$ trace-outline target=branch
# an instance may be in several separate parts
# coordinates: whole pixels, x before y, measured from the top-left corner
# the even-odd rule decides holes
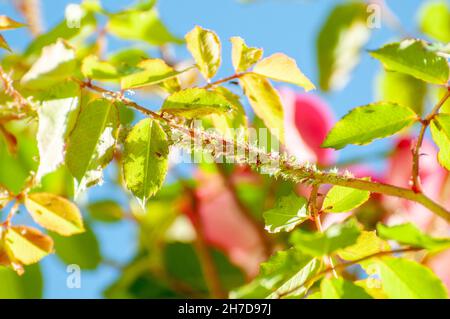
[[[445,220],[450,223],[450,212],[440,205],[422,193],[418,193],[406,188],[399,187],[392,185],[370,181],[332,172],[318,171],[315,167],[309,164],[299,164],[292,161],[291,159],[277,153],[267,153],[263,150],[259,149],[244,142],[234,141],[230,141],[220,136],[214,135],[198,129],[185,127],[173,121],[173,116],[169,118],[162,114],[150,110],[124,97],[122,93],[113,92],[97,86],[89,82],[84,82],[77,80],[82,86],[117,99],[129,106],[144,114],[164,123],[173,130],[177,131],[191,138],[197,137],[201,137],[205,144],[209,144],[220,143],[220,149],[232,150],[236,149],[243,149],[246,154],[256,154],[256,163],[247,163],[255,169],[264,169],[267,162],[273,163],[277,162],[277,168],[269,167],[272,171],[271,175],[298,183],[314,183],[336,185],[353,188],[405,199],[421,204],[428,209]],[[191,146],[189,142],[189,148],[185,145],[181,145],[189,150]],[[222,154],[216,154],[217,158]]]
[[[312,188],[311,194],[309,200],[310,211],[312,212],[314,221],[317,229],[320,233],[323,233],[323,229],[320,217],[321,210],[318,207],[317,198],[319,194],[318,192],[319,190],[320,184],[314,184]],[[333,260],[331,256],[324,256],[323,260],[326,263],[331,267],[333,276],[336,278],[338,277],[336,272],[334,268],[334,264]]]
[[[210,83],[203,87],[203,88],[207,89],[220,84],[231,81],[232,80],[237,79],[249,73],[250,72],[245,72],[243,73],[237,73],[228,77],[223,78],[211,83]]]
[[[422,190],[419,172],[420,168],[420,151],[425,135],[426,131],[434,117],[438,114],[440,109],[444,104],[450,96],[450,87],[448,87],[446,93],[443,97],[435,106],[430,113],[425,119],[421,120],[422,126],[415,146],[412,151],[413,155],[412,181],[412,190],[418,193],[422,192]]]
[[[353,261],[343,263],[333,266],[331,266],[318,273],[314,276],[305,281],[302,285],[292,287],[288,290],[277,296],[279,299],[295,291],[304,286],[307,287],[309,284],[314,282],[326,274],[336,270],[341,270],[353,265],[357,264],[370,259],[374,258],[403,253],[412,252],[416,252],[424,249],[422,248],[411,247],[407,248],[393,250],[385,251],[378,252],[371,255],[366,256]]]
[[[22,111],[27,112],[31,110],[32,110],[32,106],[29,101],[22,96],[14,87],[13,85],[13,81],[10,76],[10,75],[5,72],[1,66],[0,67],[0,82],[1,82],[6,94],[13,98],[15,102],[19,105],[19,110]],[[19,117],[24,116],[21,114],[17,115],[15,116],[21,118]]]

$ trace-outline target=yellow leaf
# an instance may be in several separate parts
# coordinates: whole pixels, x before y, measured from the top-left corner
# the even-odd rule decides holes
[[[263,50],[259,48],[248,47],[245,43],[243,39],[239,37],[231,37],[232,49],[232,63],[234,68],[236,72],[240,72],[245,71],[256,63],[260,60],[263,54]]]
[[[191,53],[200,71],[205,78],[208,79],[212,78],[216,73],[221,63],[221,44],[217,35],[212,31],[197,26],[185,36],[188,49]]]
[[[0,33],[0,48],[3,48],[9,51],[11,51],[11,50],[8,44],[2,35]]]
[[[14,226],[7,229],[3,238],[5,250],[7,253],[10,260],[14,262],[18,262],[24,265],[28,265],[36,263],[53,251],[53,241],[49,236],[45,235],[38,230],[27,226]]]
[[[27,25],[18,22],[4,15],[0,15],[0,30],[9,30],[26,26]]]
[[[77,206],[66,199],[52,194],[44,193],[36,193],[28,196],[25,201],[25,205],[33,218],[38,224],[47,229],[55,232],[63,236],[68,236],[84,232],[84,228],[81,214]]]
[[[267,79],[259,75],[250,73],[240,78],[245,93],[248,98],[252,108],[258,117],[262,119],[267,128],[278,138],[280,142],[284,143],[284,135],[283,108],[278,94]]]
[[[305,89],[305,91],[309,91],[315,88],[314,84],[300,71],[295,60],[281,53],[276,53],[269,57],[264,59],[257,64],[254,68],[253,72],[260,75],[270,78],[276,81],[286,82],[290,83],[295,84]]]

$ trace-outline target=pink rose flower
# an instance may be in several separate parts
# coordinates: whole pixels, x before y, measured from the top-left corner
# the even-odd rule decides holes
[[[280,93],[284,108],[285,140],[285,144],[288,152],[296,157],[300,162],[307,162],[316,163],[320,165],[328,165],[333,163],[335,159],[335,151],[331,149],[326,149],[320,147],[334,123],[334,117],[330,109],[326,103],[317,96],[310,94],[300,94],[287,88],[281,88]]]

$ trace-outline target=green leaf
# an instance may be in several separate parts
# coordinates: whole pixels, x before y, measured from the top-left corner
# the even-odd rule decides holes
[[[37,171],[37,161],[35,160],[38,156],[38,149],[36,143],[36,138],[26,130],[20,130],[18,131],[11,131],[17,139],[17,145],[18,147],[16,155],[12,155],[8,152],[7,145],[0,138],[0,158],[1,168],[6,167],[9,169],[0,169],[0,183],[15,194],[22,192],[30,175],[30,171]]]
[[[44,283],[39,264],[35,264],[35,265],[28,267],[26,272],[22,276],[18,276],[13,270],[4,267],[0,267],[0,282],[2,283],[0,286],[0,299],[41,299],[43,296],[43,289]]]
[[[92,35],[96,27],[96,22],[95,15],[91,12],[87,10],[82,10],[82,17],[80,21],[80,28],[71,28],[69,21],[65,20],[62,21],[50,30],[36,37],[30,44],[25,51],[25,56],[33,56],[41,53],[41,50],[45,47],[55,43],[60,39],[64,39],[74,44],[80,43],[83,40]]]
[[[64,162],[64,158],[66,138],[73,128],[79,112],[80,98],[80,86],[73,82],[65,82],[51,89],[47,95],[41,102],[37,111],[39,122],[37,138],[40,160],[36,178],[39,182],[43,176],[54,171]]]
[[[320,286],[322,299],[373,299],[364,289],[342,278],[324,278],[321,282]]]
[[[427,1],[420,9],[420,27],[422,32],[435,39],[444,43],[450,42],[450,7],[447,1],[442,0],[438,1]]]
[[[159,17],[158,12],[154,9],[140,8],[135,10],[128,10],[118,13],[110,15],[106,28],[110,33],[120,38],[128,40],[141,40],[156,46],[164,45],[170,43],[181,44],[183,41],[171,33],[162,22]]]
[[[391,103],[381,102],[359,107],[352,110],[338,122],[330,132],[321,147],[328,148],[340,149],[349,144],[363,145],[371,142],[375,139],[390,136],[411,125],[417,120],[417,115],[410,108]]]
[[[76,66],[75,53],[74,49],[69,46],[62,40],[58,40],[55,44],[52,44],[43,48],[39,58],[22,78],[21,83],[28,88],[41,89],[51,86],[71,76],[74,71]]]
[[[109,63],[105,61],[100,61],[97,55],[89,55],[83,59],[81,70],[84,76],[90,79],[97,80],[111,80],[119,78],[121,76],[120,72],[116,68],[116,67]]]
[[[12,19],[5,15],[0,15],[0,31],[10,30],[22,27],[24,27],[27,25],[18,22]]]
[[[247,132],[248,122],[243,105],[241,104],[239,96],[238,96],[229,90],[221,86],[214,88],[215,92],[220,94],[226,98],[230,102],[232,106],[232,112],[228,112],[225,114],[212,114],[208,117],[212,120],[212,124],[224,137],[231,138],[237,138],[241,134],[245,135]]]
[[[117,51],[108,56],[108,61],[119,69],[123,73],[127,73],[123,71],[128,71],[128,73],[131,68],[134,72],[134,67],[138,65],[140,62],[149,58],[149,55],[144,50],[136,48],[128,48]]]
[[[339,257],[345,260],[352,261],[360,259],[377,253],[382,251],[386,251],[390,249],[388,243],[378,237],[375,231],[362,231],[355,244],[338,251]]]
[[[281,231],[285,231],[288,232],[293,230],[298,225],[309,219],[308,204],[306,199],[298,196],[294,193],[280,198],[277,202],[275,208],[269,210],[263,213],[266,226],[266,230],[272,233],[277,233]]]
[[[307,292],[314,282],[313,279],[316,274],[320,271],[321,267],[321,262],[317,259],[312,259],[293,276],[286,281],[274,292],[267,297],[267,298],[271,299],[278,298],[294,297],[299,298],[303,297]]]
[[[448,298],[447,292],[445,287],[435,274],[428,268],[416,262],[402,258],[384,257],[386,258],[378,259],[373,262],[378,267],[378,275],[381,277],[383,289],[387,296],[392,299],[444,299]]]
[[[158,122],[148,118],[139,122],[132,130],[127,137],[125,142],[124,149],[123,171],[127,187],[141,202],[142,206],[145,206],[147,199],[153,195],[161,188],[168,170],[168,159],[169,149],[167,135],[161,127]]]
[[[390,71],[394,71],[407,74],[426,82],[437,84],[446,84],[449,78],[449,66],[446,58],[437,54],[437,53],[429,50],[424,42],[420,40],[408,39],[401,42],[393,43],[387,45],[377,50],[370,51],[370,54],[382,62],[386,70]]]
[[[295,60],[281,53],[276,53],[269,57],[264,59],[256,64],[253,70],[253,72],[259,75],[272,79],[276,81],[280,81],[294,84],[304,88],[306,92],[316,88],[313,83],[300,71]]]
[[[187,47],[194,59],[200,71],[205,78],[209,80],[215,75],[219,68],[221,63],[221,44],[217,35],[212,31],[197,26],[187,34],[185,38],[187,43]]]
[[[299,287],[320,271],[320,266],[318,261],[304,254],[298,249],[292,248],[285,251],[278,251],[267,261],[261,264],[259,275],[250,283],[231,292],[230,299],[250,298],[255,299],[265,298],[269,296],[274,297],[273,292],[279,290],[280,293],[287,293],[286,296],[293,295],[300,297],[306,293],[308,288],[315,282],[313,281],[309,282],[305,287]],[[289,284],[292,284],[293,291],[288,294]]]
[[[345,86],[348,82],[350,78],[350,74],[359,62],[361,49],[367,42],[370,36],[370,31],[367,25],[367,5],[356,2],[350,2],[336,6],[328,17],[318,36],[316,46],[318,58],[320,88],[325,91],[339,89]]]
[[[221,94],[201,88],[190,88],[175,93],[169,96],[164,102],[162,107],[162,111],[182,116],[186,118],[194,118],[212,114],[223,114],[232,111],[233,107],[231,103]]]
[[[163,256],[165,268],[171,278],[173,278],[178,281],[184,283],[198,291],[207,291],[207,286],[201,263],[193,245],[184,243],[171,243],[166,246]],[[225,255],[216,250],[211,250],[211,257],[212,261],[217,268],[218,278],[224,288],[228,290],[244,283],[243,273],[235,266],[230,263]]]
[[[329,213],[336,213],[347,212],[352,210],[360,206],[366,202],[370,197],[370,192],[341,186],[333,186],[328,192],[326,196],[322,205],[322,211]]]
[[[55,245],[55,250],[58,257],[67,265],[75,264],[79,266],[80,268],[90,270],[96,269],[101,264],[101,257],[99,244],[94,233],[90,227],[86,227],[86,231],[84,233],[68,237],[62,237],[55,234],[52,235]]]
[[[138,71],[134,73],[130,74],[126,76],[121,79],[121,89],[129,89],[138,88],[146,86],[153,85],[164,82],[170,80],[176,80],[176,76],[180,74],[187,70],[180,71],[176,71],[171,67],[166,64],[163,60],[159,59],[147,59],[142,61],[137,65]]]
[[[233,66],[236,72],[243,72],[249,69],[261,59],[263,54],[263,50],[259,48],[249,47],[247,46],[242,38],[238,37],[231,37],[232,51],[232,60]]]
[[[432,237],[418,229],[414,224],[410,223],[392,226],[386,226],[382,224],[378,223],[377,226],[377,231],[380,237],[385,239],[394,240],[402,244],[411,246],[416,247],[424,248],[433,252],[436,252],[450,248],[450,238],[436,238]]]
[[[90,205],[87,208],[91,217],[99,221],[106,222],[110,223],[119,221],[123,218],[124,214],[124,210],[122,208],[119,204],[112,200],[103,200],[105,201],[100,201],[88,204]]]
[[[81,233],[85,231],[83,224],[81,213],[77,206],[65,198],[55,195],[47,193],[34,193],[27,196],[25,200],[25,206],[36,223],[47,229],[55,232],[63,236],[69,236]]]
[[[418,114],[422,114],[425,107],[425,99],[427,91],[427,87],[426,83],[406,74],[395,72],[390,72],[382,71],[377,81],[378,90],[377,94],[380,100],[398,104],[409,107]]]
[[[258,117],[261,118],[266,126],[271,132],[276,137],[282,142],[284,142],[284,122],[283,107],[279,96],[277,92],[266,78],[255,74],[248,74],[240,78],[241,83],[252,108]]]
[[[448,170],[450,170],[450,114],[439,114],[431,121],[431,129],[432,137],[434,141],[440,149],[438,155],[438,160],[441,165]]]
[[[341,224],[334,224],[331,226],[323,233],[317,232],[308,232],[304,230],[298,230],[292,234],[290,241],[294,246],[303,252],[312,256],[321,256],[328,255],[336,250],[345,248],[356,243],[360,233],[359,227],[355,219],[351,219]]]
[[[101,181],[103,176],[102,169],[112,160],[116,143],[119,120],[117,107],[114,102],[106,99],[97,99],[90,102],[83,108],[82,108],[75,127],[70,135],[66,155],[66,164],[77,183],[76,188],[76,194],[88,187]]]

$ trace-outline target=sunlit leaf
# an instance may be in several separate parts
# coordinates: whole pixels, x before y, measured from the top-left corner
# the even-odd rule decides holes
[[[36,263],[53,251],[53,240],[48,236],[43,234],[37,229],[26,226],[12,226],[6,230],[3,238],[4,242],[4,247],[12,262],[18,262],[24,265],[28,265]]]
[[[434,252],[450,248],[450,238],[438,238],[432,237],[424,233],[413,224],[411,223],[404,224],[391,226],[386,226],[380,223],[377,226],[377,231],[380,237],[385,239],[394,240],[402,244],[410,246],[424,248]]]
[[[278,251],[267,261],[261,264],[259,275],[250,283],[231,292],[230,297],[234,299],[239,298],[265,298],[269,296],[272,298],[280,297],[280,295],[286,294],[284,297],[292,296],[301,297],[306,293],[308,288],[315,282],[313,280],[302,287],[302,285],[320,271],[320,262],[304,254],[298,249],[292,248],[285,251]],[[279,295],[274,291],[278,291]]]
[[[375,139],[390,136],[411,125],[417,120],[417,116],[414,111],[407,107],[396,104],[384,102],[381,102],[355,108],[340,120],[329,133],[321,147],[340,149],[349,144],[363,145],[371,142]]]
[[[443,284],[433,272],[428,268],[416,262],[402,258],[384,257],[373,262],[378,269],[378,274],[381,278],[383,289],[388,297],[394,299],[444,299],[448,298],[447,291]]]
[[[123,166],[123,170],[127,188],[140,200],[144,207],[147,199],[156,193],[161,188],[168,170],[168,155],[169,151],[167,135],[157,122],[149,118],[141,121],[134,127],[127,137],[125,143]]]
[[[345,260],[352,261],[356,260],[378,253],[382,251],[386,251],[390,248],[388,244],[377,236],[375,231],[362,231],[355,244],[354,244],[343,249],[338,251],[338,256]]]
[[[406,74],[395,72],[389,72],[383,71],[378,78],[378,90],[377,95],[379,96],[379,100],[398,104],[409,107],[420,115],[423,111],[425,107],[425,99],[427,91],[427,87],[426,83]]]
[[[333,186],[328,192],[326,196],[322,205],[322,211],[329,213],[336,213],[347,212],[360,206],[368,200],[370,196],[370,192],[356,189],[339,186]]]
[[[35,38],[30,44],[25,51],[25,56],[32,56],[41,54],[41,50],[45,47],[55,43],[59,39],[64,39],[74,44],[80,42],[90,36],[95,31],[96,23],[95,15],[91,12],[87,10],[82,10],[82,16],[79,22],[79,27],[71,27],[73,24],[69,21],[65,19],[47,32],[43,33]]]
[[[160,20],[158,12],[154,9],[149,9],[137,8],[134,10],[128,10],[110,15],[106,28],[112,34],[120,38],[128,40],[140,40],[145,41],[152,45],[163,45],[169,43],[174,43],[178,44],[182,43],[182,40],[172,34]]]
[[[74,125],[79,112],[80,98],[80,87],[75,83],[71,82],[67,82],[50,89],[46,97],[42,100],[38,109],[38,117],[39,123],[37,135],[37,139],[39,151],[39,167],[37,173],[37,180],[40,181],[43,176],[54,171],[64,162],[65,144],[68,136]]]
[[[248,98],[252,108],[258,117],[262,119],[267,128],[282,142],[284,141],[284,122],[283,107],[279,96],[268,80],[261,76],[254,74],[248,74],[240,78],[245,93]]]
[[[249,47],[247,46],[242,38],[238,37],[231,37],[232,49],[232,60],[233,66],[236,72],[242,72],[247,70],[255,64],[261,59],[263,54],[263,50],[259,48]]]
[[[108,62],[104,61],[100,61],[98,57],[94,55],[90,55],[83,59],[81,67],[81,71],[85,77],[95,80],[109,80],[116,79],[120,77],[120,73],[113,65]]]
[[[77,182],[77,194],[85,188],[102,181],[103,176],[102,169],[112,160],[116,143],[119,122],[117,106],[114,102],[106,99],[95,99],[82,108],[76,124],[69,138],[66,156],[66,164],[72,174]]]
[[[175,80],[176,76],[184,72],[185,71],[176,71],[171,67],[166,64],[163,60],[159,59],[147,59],[142,61],[137,65],[138,71],[134,73],[130,74],[126,76],[121,79],[121,85],[122,89],[129,89],[138,88],[146,86],[153,85],[171,80]]]
[[[278,200],[275,207],[263,213],[266,226],[266,230],[272,233],[276,233],[282,231],[288,232],[294,229],[299,224],[309,219],[308,206],[307,200],[293,193],[287,196],[282,197]]]
[[[439,163],[448,170],[450,170],[450,114],[439,114],[432,120],[431,125],[432,138],[438,146],[440,150],[439,149],[438,157]]]
[[[43,48],[40,56],[27,73],[22,78],[21,83],[26,86],[32,88],[41,88],[50,87],[51,85],[56,83],[71,76],[74,71],[76,66],[75,55],[75,50],[69,46],[62,40],[58,40],[55,44],[52,44]]]
[[[221,114],[229,112],[233,110],[232,104],[222,95],[215,92],[199,88],[190,88],[175,93],[166,98],[162,107],[162,111],[183,116],[187,118],[194,118],[216,113]]]
[[[262,76],[278,81],[292,83],[304,88],[306,92],[316,88],[313,83],[300,71],[295,60],[281,53],[276,53],[269,57],[264,59],[256,64],[253,70],[253,72]]]
[[[428,1],[424,4],[420,10],[420,27],[423,32],[433,38],[444,43],[450,42],[450,7],[448,1],[442,0],[436,1]]]
[[[435,84],[446,84],[449,79],[449,66],[446,58],[432,51],[428,50],[424,42],[420,40],[408,39],[401,42],[393,43],[387,45],[377,50],[370,51],[370,54],[381,61],[386,69],[390,71],[394,71],[407,74],[417,78],[423,81]]]
[[[200,71],[205,78],[208,79],[212,78],[216,73],[221,63],[221,44],[217,35],[212,31],[197,26],[186,35],[187,47],[194,59]]]
[[[317,232],[310,232],[303,230],[296,230],[292,235],[290,239],[292,244],[303,252],[312,256],[319,256],[328,255],[336,250],[345,248],[356,243],[360,233],[359,227],[354,219],[352,219],[340,224],[334,224],[328,228],[323,233]]]
[[[322,299],[373,299],[364,289],[358,286],[353,283],[342,278],[324,278],[321,282],[320,286]]]
[[[319,74],[320,87],[325,91],[340,89],[344,87],[348,82],[350,78],[350,74],[359,62],[361,49],[367,42],[370,35],[370,31],[367,25],[367,6],[359,2],[348,2],[335,7],[328,17],[318,36],[316,46],[318,58]]]
[[[38,224],[47,229],[55,232],[63,236],[69,236],[84,232],[83,223],[81,213],[77,206],[65,198],[55,195],[47,193],[34,193],[27,196],[25,202],[25,206],[33,218]]]
[[[270,298],[279,298],[294,297],[299,298],[303,297],[314,282],[313,279],[316,274],[320,271],[321,267],[321,263],[318,259],[314,258],[303,267],[293,276],[286,281],[274,292],[267,297]]]

